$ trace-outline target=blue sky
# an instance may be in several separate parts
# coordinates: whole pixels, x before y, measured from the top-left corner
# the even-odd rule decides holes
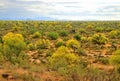
[[[26,19],[43,20],[120,20],[120,0],[0,0],[0,19]]]

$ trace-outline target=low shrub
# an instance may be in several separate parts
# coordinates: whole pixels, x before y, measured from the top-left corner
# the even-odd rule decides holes
[[[79,62],[79,57],[76,55],[72,53],[69,53],[69,49],[66,47],[64,46],[62,46],[58,48],[55,52],[56,53],[52,53],[54,54],[49,58],[50,67],[53,69],[58,70],[60,68],[68,66],[73,65]]]
[[[66,46],[75,50],[76,49],[80,47],[80,44],[77,40],[71,39],[66,42]]]
[[[9,33],[4,36],[3,37],[3,53],[10,62],[12,62],[13,58],[15,58],[15,59],[20,56],[21,52],[26,49],[26,44],[25,44],[23,36],[20,34]]]
[[[38,38],[42,36],[41,35],[39,32],[35,32],[32,37],[34,38]]]
[[[111,38],[120,38],[120,32],[116,30],[114,30],[110,32],[109,35]]]
[[[28,49],[31,50],[35,50],[36,48],[34,44],[32,43],[31,43],[27,45]]]
[[[91,40],[92,40],[93,43],[101,45],[102,44],[104,44],[108,42],[108,38],[103,34],[99,34],[101,33],[97,34],[94,34]]]
[[[45,49],[49,47],[50,45],[50,41],[47,39],[38,39],[40,40],[36,41],[35,46],[37,49]]]
[[[67,32],[63,30],[64,31],[61,31],[60,30],[59,35],[63,37],[68,36],[68,33]]]
[[[74,37],[76,40],[81,40],[81,36],[79,34],[75,34]]]
[[[79,56],[84,55],[86,55],[86,51],[84,49],[80,48],[79,47],[76,51],[76,52]]]
[[[55,47],[65,46],[65,42],[61,40],[60,40],[55,43]]]
[[[51,33],[48,33],[48,38],[52,40],[56,40],[59,36],[58,33],[53,32],[49,32]]]

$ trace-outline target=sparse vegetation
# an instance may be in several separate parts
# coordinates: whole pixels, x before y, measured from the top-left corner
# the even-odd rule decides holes
[[[119,51],[120,45],[120,22],[111,21],[107,22],[103,21],[89,22],[68,21],[63,22],[55,21],[0,21],[0,76],[1,74],[0,79],[2,81],[9,81],[13,80],[20,81],[119,81],[120,79],[120,49]],[[5,78],[4,75],[8,75]]]

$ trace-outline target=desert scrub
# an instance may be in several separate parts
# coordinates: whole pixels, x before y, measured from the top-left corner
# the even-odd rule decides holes
[[[59,34],[54,32],[49,32],[48,34],[48,38],[52,40],[56,40],[59,36]]]
[[[47,39],[38,39],[40,40],[36,41],[35,46],[37,49],[45,49],[49,48],[50,44],[50,41]]]
[[[118,50],[116,50],[112,56],[110,58],[110,63],[114,65],[119,65],[120,63],[120,49]]]
[[[38,31],[34,33],[32,37],[34,38],[38,38],[41,37],[40,31],[39,33]]]
[[[96,27],[95,30],[97,32],[104,32],[104,28],[102,27]]]
[[[18,57],[21,52],[26,49],[26,44],[25,44],[23,36],[20,34],[15,34],[11,32],[9,33],[4,36],[3,37],[3,52],[5,56],[6,56],[9,61],[11,61],[14,56],[15,58]]]
[[[120,38],[120,31],[114,30],[112,30],[109,34],[110,37],[113,38]]]
[[[55,43],[55,47],[65,46],[65,42],[63,40],[59,40]]]
[[[68,28],[72,28],[72,26],[69,22],[68,25],[67,23],[65,27]]]
[[[81,40],[81,36],[79,34],[75,34],[74,37],[76,40]]]
[[[111,55],[109,62],[110,60],[110,62],[114,67],[115,71],[117,71],[120,75],[120,49],[116,50],[112,56]]]
[[[79,41],[78,41],[74,39],[71,39],[67,41],[66,44],[67,47],[70,48],[74,49],[74,50],[80,47],[80,45]]]
[[[52,53],[54,54],[49,58],[50,67],[53,69],[57,70],[62,67],[71,66],[78,63],[79,62],[79,58],[76,54],[70,53],[68,48],[64,46],[62,46],[58,48],[55,52],[56,53]]]
[[[32,43],[31,43],[27,45],[27,48],[30,50],[35,50],[36,48],[34,44]]]
[[[63,30],[59,32],[59,35],[63,37],[68,36],[68,32],[64,30]]]
[[[108,38],[103,34],[99,33],[100,34],[94,34],[92,38],[91,39],[93,43],[98,44],[100,45],[105,44],[108,42]]]

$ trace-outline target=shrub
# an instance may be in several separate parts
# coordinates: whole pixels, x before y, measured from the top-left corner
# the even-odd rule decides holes
[[[50,41],[47,39],[41,39],[37,41],[36,40],[35,47],[38,49],[45,49],[49,47],[50,45]]]
[[[85,43],[89,41],[90,40],[86,37],[81,37],[81,40],[79,40],[83,43]]]
[[[66,28],[72,28],[72,26],[69,22],[66,26]]]
[[[80,48],[79,47],[76,51],[77,54],[80,55],[86,55],[86,53],[84,49]]]
[[[3,37],[3,52],[7,59],[11,62],[12,62],[13,58],[17,59],[15,58],[19,57],[20,53],[25,49],[26,49],[26,44],[25,44],[23,36],[20,34],[9,33],[4,36]]]
[[[63,37],[68,36],[68,33],[67,32],[63,30],[64,31],[61,31],[60,30],[59,35]]]
[[[74,37],[76,40],[81,40],[81,36],[79,34],[75,34]]]
[[[76,49],[80,47],[80,43],[76,40],[72,39],[70,40],[69,40],[66,42],[66,46],[73,49]]]
[[[35,50],[36,49],[34,44],[33,43],[29,43],[31,44],[27,44],[29,45],[27,46],[29,50]]]
[[[104,30],[104,28],[100,27],[96,27],[95,30],[97,32],[103,32]]]
[[[96,44],[100,44],[98,45],[105,44],[108,40],[108,38],[103,34],[94,34],[92,38],[92,42]]]
[[[109,35],[111,38],[119,38],[120,37],[119,33],[120,35],[120,32],[116,30],[114,30],[110,32]]]
[[[12,28],[14,32],[15,31],[18,31],[22,28],[18,27],[16,27],[16,26]]]
[[[7,52],[11,51],[10,52],[15,54],[18,56],[19,56],[19,53],[26,48],[26,44],[25,44],[23,36],[20,34],[9,33],[4,36],[3,37],[3,45],[4,53]]]
[[[35,32],[32,37],[34,38],[38,38],[42,36],[41,35],[39,32]]]
[[[110,63],[114,65],[119,65],[120,63],[120,50],[116,50],[114,54],[112,55],[110,59]]]
[[[53,32],[49,32],[51,33],[48,33],[48,38],[52,40],[56,40],[59,36],[58,33]]]
[[[82,28],[79,30],[80,34],[86,33],[85,29],[83,28]]]
[[[55,43],[55,47],[65,46],[65,42],[61,40],[60,40]]]
[[[102,63],[103,64],[109,64],[109,62],[108,58],[102,57],[103,58],[98,58],[94,61]]]
[[[56,70],[57,70],[62,67],[68,67],[66,66],[77,64],[75,63],[79,62],[79,60],[78,56],[72,53],[69,53],[69,49],[67,47],[63,46],[62,46],[58,48],[54,54],[53,52],[53,54],[49,59],[51,69],[52,68]]]

